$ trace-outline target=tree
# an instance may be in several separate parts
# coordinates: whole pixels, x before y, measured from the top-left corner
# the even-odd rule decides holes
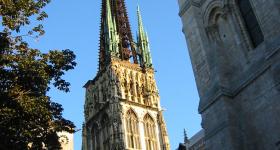
[[[31,48],[26,41],[27,38],[37,38],[45,34],[41,21],[48,17],[47,13],[42,10],[51,0],[0,0],[0,21],[2,24],[2,31],[0,31],[0,149],[8,150],[42,149],[46,148],[51,149],[60,149],[60,145],[58,141],[57,132],[64,131],[73,133],[75,126],[72,122],[66,119],[62,115],[63,109],[61,105],[54,102],[47,94],[52,83],[57,89],[65,92],[69,92],[70,83],[63,79],[63,75],[68,71],[72,69],[76,66],[75,55],[70,49],[62,50],[51,50],[47,53],[42,53],[39,49]],[[27,30],[28,26],[31,26],[38,23],[38,25]],[[28,32],[23,33],[23,29]]]

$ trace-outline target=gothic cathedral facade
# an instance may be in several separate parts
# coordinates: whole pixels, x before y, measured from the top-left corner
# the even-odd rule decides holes
[[[144,29],[139,7],[137,11],[138,17],[138,23],[137,42],[133,40],[125,4],[124,0],[102,0],[101,24],[100,35],[99,60],[99,67],[97,75],[93,80],[89,80],[85,85],[86,91],[86,98],[84,108],[85,121],[83,128],[83,139],[82,150],[168,150],[170,149],[166,126],[163,117],[163,111],[160,106],[160,98],[155,79],[150,50],[148,36]]]
[[[178,0],[180,7],[180,15],[183,25],[183,32],[186,37],[200,98],[199,112],[202,116],[202,126],[205,131],[205,148],[208,150],[276,150],[280,149],[280,73],[280,0]]]

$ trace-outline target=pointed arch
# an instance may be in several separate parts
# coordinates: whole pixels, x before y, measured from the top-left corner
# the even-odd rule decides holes
[[[128,83],[126,79],[124,79],[124,86],[125,98],[128,98],[128,91],[129,93],[128,88]]]
[[[103,86],[101,90],[102,92],[102,102],[106,102],[107,100],[107,93],[106,86]]]
[[[104,113],[101,118],[101,125],[102,141],[103,149],[110,149],[110,126],[109,117],[107,113]]]
[[[100,143],[101,145],[100,140],[100,132],[98,123],[93,123],[91,130],[91,147],[94,149],[100,149]]]
[[[223,9],[225,5],[224,4],[222,1],[209,1],[205,8],[205,10],[203,14],[203,22],[206,27],[212,25],[214,20],[213,20],[216,16],[218,14],[222,14],[224,13]]]
[[[127,146],[130,148],[137,149],[141,149],[140,140],[139,127],[138,118],[135,112],[131,109],[129,109],[126,114],[125,119],[126,130]]]
[[[141,91],[139,90],[141,90],[138,82],[136,82],[136,92],[135,90],[136,94],[136,98],[137,97],[136,99],[138,100],[138,103],[141,103]]]
[[[154,119],[153,119],[149,113],[147,113],[144,117],[143,121],[144,125],[144,131],[146,147],[146,150],[156,150],[158,149],[158,145],[156,129],[156,124]]]
[[[207,6],[203,15],[203,21],[206,27],[210,27],[217,24],[216,22],[218,21],[219,16],[226,16],[227,13],[235,12],[239,12],[236,15],[239,25],[241,32],[244,32],[245,40],[248,40],[249,47],[253,48],[254,49],[264,41],[264,36],[259,22],[256,14],[252,6],[253,1],[247,0],[225,0],[224,2],[222,1],[211,1]],[[231,9],[235,9],[232,12]]]
[[[130,80],[129,89],[130,89],[129,93],[130,92],[132,102],[134,99],[134,85],[133,80]]]

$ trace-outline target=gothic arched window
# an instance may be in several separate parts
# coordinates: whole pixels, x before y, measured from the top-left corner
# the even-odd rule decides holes
[[[249,35],[251,39],[252,43],[255,49],[259,44],[263,42],[264,38],[264,37],[259,24],[252,8],[252,6],[250,2],[250,0],[239,0],[238,3],[239,8],[241,13],[246,27]]]
[[[109,122],[109,118],[107,114],[103,115],[101,122],[102,133],[103,147],[104,150],[109,150],[110,148],[110,136],[109,127],[110,129]]]
[[[98,99],[96,94],[94,94],[94,102],[98,102]]]
[[[158,149],[157,146],[158,145],[156,135],[156,127],[155,123],[153,119],[150,115],[147,114],[144,118],[144,126],[145,136],[146,150],[156,150]]]
[[[149,101],[147,96],[146,95],[146,90],[143,84],[141,87],[141,91],[143,99],[143,101],[144,105],[150,106],[149,105]]]
[[[102,98],[103,102],[105,102],[107,101],[107,97],[106,93],[107,95],[106,87],[104,86],[101,91],[102,91],[102,96],[103,100]]]
[[[96,124],[94,124],[91,131],[92,141],[92,148],[95,149],[100,149],[100,132],[98,128],[98,125]]]
[[[141,93],[144,99],[145,95],[145,88],[143,84],[142,83],[141,89]]]
[[[127,80],[124,80],[124,85],[125,97],[128,98],[128,85]]]
[[[139,103],[141,103],[141,97],[140,99],[141,95],[141,92],[139,86],[138,82],[137,84],[136,82],[136,92],[137,98]]]
[[[133,83],[134,82],[130,81],[130,88],[131,100],[135,99],[134,98],[133,95],[134,97],[134,90]]]
[[[136,114],[131,110],[130,109],[127,113],[126,118],[126,130],[127,140],[127,144],[129,148],[137,149],[141,149],[140,142],[139,132],[138,121]]]

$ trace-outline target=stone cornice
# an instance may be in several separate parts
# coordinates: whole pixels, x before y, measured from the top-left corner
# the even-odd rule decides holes
[[[203,3],[207,0],[186,0],[180,8],[179,15],[181,18],[185,12],[192,6],[198,7],[202,7],[200,6],[204,4]]]
[[[182,17],[185,12],[190,8],[191,4],[191,0],[186,0],[180,8],[179,12],[179,16]]]
[[[149,73],[152,74],[154,73],[154,69],[152,68],[146,68],[145,70],[141,67],[140,66],[139,64],[135,64],[131,63],[128,61],[124,61],[116,59],[112,59],[111,64],[106,67],[106,68],[101,71],[97,73],[96,77],[92,80],[87,81],[87,83],[82,87],[86,88],[91,84],[95,84],[95,82],[109,69],[113,67],[111,66],[117,65],[121,65],[119,66],[123,67],[136,71],[144,73],[143,72],[145,71]]]
[[[128,62],[130,61],[125,61],[114,59],[111,64],[112,66],[116,64],[129,69],[136,71],[141,72],[145,71],[149,73],[154,73],[154,69],[152,68],[146,68],[144,71],[143,69],[139,64],[135,64]]]
[[[261,67],[254,67],[253,69],[257,70],[256,71],[252,71],[251,69],[244,73],[247,74],[251,74],[244,80],[243,78],[238,80],[238,81],[242,81],[240,83],[233,87],[233,89],[229,89],[221,87],[220,86],[218,90],[217,88],[215,93],[213,94],[202,97],[200,101],[203,102],[208,102],[205,104],[200,104],[199,109],[199,113],[201,114],[208,108],[212,105],[219,100],[220,97],[224,96],[232,98],[238,95],[242,90],[248,86],[253,82],[260,76],[268,70],[271,66],[271,62],[267,60]],[[280,51],[280,50],[279,46],[277,49],[272,51],[271,53],[267,54],[266,58],[268,59],[269,58],[273,55]],[[256,64],[255,66],[261,66],[257,64]],[[258,69],[255,69],[256,68]]]
[[[233,90],[221,87],[213,94],[212,94],[208,96],[202,97],[200,101],[207,101],[207,104],[200,105],[199,108],[199,113],[201,114],[208,108],[212,105],[219,100],[220,97],[224,96],[232,98],[239,94],[242,90],[248,86],[255,80],[260,76],[267,70],[269,69],[270,65],[271,64],[265,64],[265,65],[261,67],[256,71],[252,73],[251,74],[247,79],[242,82],[237,86],[234,88],[233,89]]]
[[[159,108],[154,108],[156,107],[149,106],[135,102],[126,100],[127,99],[120,99],[120,101],[127,103],[125,104],[129,104],[135,106],[136,106],[147,109],[147,110],[160,111]]]
[[[232,98],[239,94],[242,90],[248,86],[261,75],[267,70],[269,69],[270,65],[271,64],[266,64],[255,72],[253,73],[245,80],[237,86],[234,87],[236,88],[230,89],[226,89],[228,88],[221,87],[213,94],[212,95],[201,98],[200,102],[201,101],[207,101],[207,104],[201,105],[199,107],[199,113],[201,113],[201,114],[208,108],[212,105],[219,100],[220,97],[224,96]]]

